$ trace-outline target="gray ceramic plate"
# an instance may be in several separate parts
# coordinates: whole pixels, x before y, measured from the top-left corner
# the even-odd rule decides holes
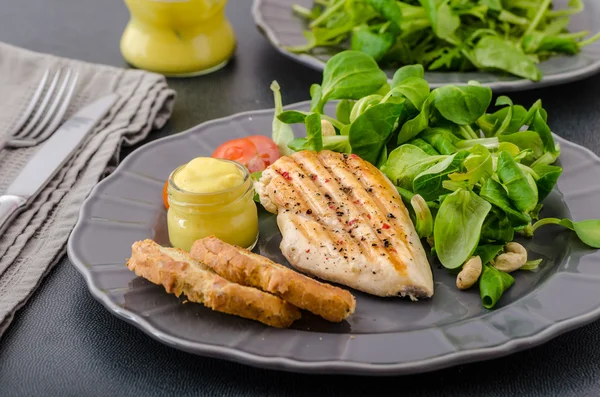
[[[544,77],[542,81],[536,83],[516,77],[498,74],[477,72],[427,72],[425,77],[433,88],[448,84],[465,84],[471,80],[478,80],[481,84],[491,87],[496,93],[524,90],[560,84],[578,80],[592,75],[600,71],[600,42],[596,42],[584,48],[582,52],[575,56],[561,56],[553,58],[540,64]],[[333,53],[330,49],[318,49],[312,54],[294,54],[283,47],[305,44],[306,40],[302,33],[307,27],[303,20],[292,13],[291,5],[298,4],[311,9],[313,0],[254,0],[252,12],[255,22],[259,29],[279,52],[301,63],[318,70],[322,70],[326,62]],[[599,31],[600,9],[600,2],[596,0],[583,0],[585,11],[572,17],[569,29],[573,31],[587,30],[593,34]],[[566,7],[568,0],[554,0],[557,9]],[[393,70],[388,70],[388,76],[393,76]]]
[[[341,324],[332,324],[318,318],[306,316],[290,329],[273,329],[253,321],[215,312],[194,303],[184,304],[162,288],[135,276],[125,265],[133,241],[150,238],[167,245],[166,215],[161,196],[163,185],[171,170],[197,156],[210,155],[215,147],[229,139],[270,131],[273,110],[262,110],[244,113],[202,124],[186,132],[147,144],[127,157],[114,173],[96,186],[82,207],[79,220],[69,240],[68,249],[69,257],[84,277],[92,294],[112,312],[167,345],[197,354],[222,358],[262,367],[300,372],[366,374],[377,375],[423,372],[456,364],[497,357],[541,343],[558,334],[600,317],[600,251],[587,249],[568,232],[553,226],[540,229],[535,238],[526,244],[532,256],[545,258],[540,271],[517,274],[515,284],[492,312],[482,309],[477,289],[463,293],[456,289],[454,279],[434,263],[435,293],[433,299],[412,302],[398,298],[381,299],[356,292],[357,306],[356,313]],[[590,184],[600,173],[600,159],[586,149],[558,138],[562,148],[561,164],[565,167],[558,187],[545,202],[544,216],[571,216],[576,220],[600,217],[600,184]],[[274,216],[262,210],[260,214],[260,238],[255,251],[287,265],[279,250],[280,237]],[[309,104],[305,102],[285,107],[308,110]],[[325,111],[334,111],[331,104]]]

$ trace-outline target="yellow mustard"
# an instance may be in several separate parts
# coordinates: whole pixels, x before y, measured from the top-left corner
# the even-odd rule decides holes
[[[234,53],[236,44],[234,32],[225,15],[225,6],[228,0],[124,0],[132,16],[121,38],[121,51],[126,61],[135,67],[170,76],[192,76],[208,73],[223,67]]]
[[[169,178],[168,191],[169,208],[167,218],[170,243],[175,247],[188,251],[196,240],[213,235],[222,240],[231,244],[250,249],[254,247],[258,238],[258,218],[257,207],[254,201],[254,188],[248,170],[240,164],[230,160],[202,157],[198,157],[176,169]]]

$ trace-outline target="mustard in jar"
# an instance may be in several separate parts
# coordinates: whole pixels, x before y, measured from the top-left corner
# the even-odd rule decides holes
[[[168,181],[168,201],[169,207],[167,217],[169,237],[172,246],[188,251],[196,240],[212,235],[228,243],[250,249],[254,247],[258,238],[258,212],[254,197],[254,188],[248,169],[234,161],[204,157],[198,157],[174,170]]]
[[[225,15],[225,6],[228,0],[125,0],[131,16],[121,39],[121,51],[126,61],[135,67],[170,76],[191,76],[208,73],[217,70],[225,65],[234,53],[236,42],[234,32]]]

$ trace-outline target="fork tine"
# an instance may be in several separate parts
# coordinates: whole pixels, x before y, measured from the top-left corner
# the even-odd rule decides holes
[[[15,134],[12,138],[19,138],[27,136],[32,129],[37,125],[38,121],[44,113],[52,96],[58,82],[61,73],[59,69],[55,74],[49,87],[45,95],[37,109],[35,113],[25,128]]]
[[[78,81],[79,77],[79,73],[75,72],[71,78],[62,101],[59,109],[55,112],[53,112],[54,116],[45,129],[38,137],[34,135],[29,138],[34,139],[37,141],[43,141],[49,137],[55,131],[58,126],[62,121],[67,110],[70,104],[76,88]]]
[[[50,73],[50,67],[44,73],[40,83],[36,89],[29,103],[26,108],[21,117],[17,122],[14,128],[7,135],[9,140],[13,136],[24,126],[25,122],[29,119],[33,112],[35,108],[35,106],[38,102],[41,95],[42,94]]]
[[[42,140],[53,133],[55,128],[61,121],[67,109],[76,84],[78,75],[76,75],[72,78],[73,71],[68,68],[63,82],[60,87],[57,94],[45,115],[43,120],[39,123],[36,129],[25,138],[38,141]],[[48,124],[52,118],[52,122],[48,125]]]

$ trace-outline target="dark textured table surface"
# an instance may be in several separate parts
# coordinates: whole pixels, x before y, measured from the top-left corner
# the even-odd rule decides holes
[[[49,275],[27,304],[18,313],[11,327],[0,340],[0,395],[5,396],[96,396],[142,395],[147,396],[227,395],[240,396],[327,395],[336,396],[385,394],[384,390],[394,390],[394,395],[424,396],[600,396],[600,321],[560,336],[543,345],[504,358],[461,366],[416,376],[380,378],[302,375],[263,370],[223,361],[195,356],[165,347],[137,329],[114,317],[90,296],[83,279],[65,257]],[[212,75],[184,80],[170,80],[170,84],[179,94],[171,121],[162,130],[152,133],[150,140],[182,131],[204,121],[242,111],[273,107],[269,84],[274,78],[282,84],[285,104],[307,99],[308,85],[320,81],[320,74],[292,62],[272,49],[253,24],[250,12],[251,0],[230,0],[228,15],[237,34],[238,46],[235,60],[224,69]],[[0,0],[0,40],[33,50],[100,63],[126,67],[119,50],[119,40],[129,14],[121,0]],[[511,94],[513,100],[526,106],[541,97],[550,117],[550,125],[556,133],[600,153],[600,75],[583,81],[560,87]]]

